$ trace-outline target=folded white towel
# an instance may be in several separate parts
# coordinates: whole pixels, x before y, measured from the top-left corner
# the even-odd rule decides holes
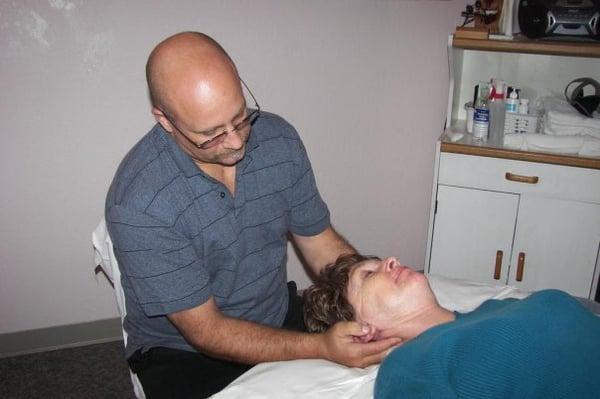
[[[571,108],[564,109],[566,108],[560,106],[560,109],[556,109],[550,108],[545,110],[553,120],[559,123],[572,124],[579,124],[586,125],[590,124],[595,125],[600,123],[600,119],[595,114],[594,117],[589,117],[585,116],[580,113],[573,107],[569,105]]]
[[[600,156],[600,139],[594,138],[595,137],[586,136],[583,145],[578,154],[581,156],[594,157]]]
[[[547,135],[556,136],[589,136],[600,139],[600,126],[597,128],[577,126],[567,126],[554,124],[544,120],[544,124],[543,133]]]
[[[545,111],[557,111],[567,113],[578,113],[564,98],[555,96],[543,96],[536,99],[534,104],[534,108]]]
[[[544,134],[528,134],[526,138],[528,149],[532,151],[557,152],[564,154],[577,154],[583,145],[584,143],[584,136],[552,136]]]
[[[544,128],[543,132],[548,135],[559,136],[588,135],[600,139],[600,118],[596,117],[592,118],[586,117],[580,113],[566,101],[556,97],[542,97],[537,103],[545,109],[543,121]],[[593,115],[598,116],[598,114]]]
[[[543,134],[505,134],[504,147],[526,151],[535,151],[591,157],[600,157],[600,116],[596,112],[593,119],[582,115],[564,99],[555,96],[539,97],[535,104],[535,108],[545,110],[543,121]]]
[[[505,134],[504,139],[504,147],[506,148],[519,150],[526,151],[528,150],[527,145],[525,138],[526,134]]]
[[[554,110],[546,110],[546,116],[547,120],[558,125],[565,125],[587,127],[600,128],[600,119],[587,117],[576,112],[565,112]]]
[[[600,139],[588,136],[554,136],[542,134],[506,134],[504,140],[504,147],[526,151],[536,151],[547,152],[570,155],[577,155],[589,157],[596,157],[600,156]]]

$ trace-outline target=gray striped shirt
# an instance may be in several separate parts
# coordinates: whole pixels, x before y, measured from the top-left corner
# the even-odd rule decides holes
[[[106,219],[121,271],[127,310],[125,328],[129,335],[127,349],[128,357],[136,350],[159,346],[194,351],[166,318],[167,314],[199,306],[212,296],[223,314],[277,327],[282,324],[287,310],[286,265],[287,234],[291,232],[305,236],[316,235],[329,226],[329,212],[317,189],[310,163],[303,145],[295,129],[275,114],[263,113],[253,126],[244,157],[236,167],[236,191],[233,197],[223,184],[203,173],[158,124],[130,151],[122,162],[111,185],[106,202]]]

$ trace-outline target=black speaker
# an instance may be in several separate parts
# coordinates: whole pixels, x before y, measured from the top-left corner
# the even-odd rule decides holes
[[[546,36],[546,31],[548,24],[548,14],[549,8],[544,4],[544,2],[532,0],[524,0],[519,3],[518,16],[519,27],[522,33],[529,38],[540,38]]]
[[[563,37],[595,39],[600,40],[600,0],[519,0],[517,9],[519,28],[524,35],[534,39],[554,36]]]

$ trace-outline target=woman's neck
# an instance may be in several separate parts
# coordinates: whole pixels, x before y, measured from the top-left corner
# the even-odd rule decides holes
[[[404,316],[396,320],[390,328],[385,331],[382,331],[382,336],[387,337],[392,337],[392,336],[401,338],[405,341],[411,340],[429,329],[441,324],[447,323],[455,320],[455,314],[452,312],[436,304],[407,316]]]

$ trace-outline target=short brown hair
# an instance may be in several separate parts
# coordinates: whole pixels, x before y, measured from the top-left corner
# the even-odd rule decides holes
[[[358,254],[349,254],[340,256],[334,263],[328,265],[323,269],[315,280],[313,285],[306,289],[303,295],[304,303],[303,311],[305,323],[309,332],[324,332],[336,323],[340,321],[350,321],[355,319],[354,310],[346,299],[347,289],[350,274],[359,263],[371,259],[379,259],[378,257],[372,256],[366,256]]]

